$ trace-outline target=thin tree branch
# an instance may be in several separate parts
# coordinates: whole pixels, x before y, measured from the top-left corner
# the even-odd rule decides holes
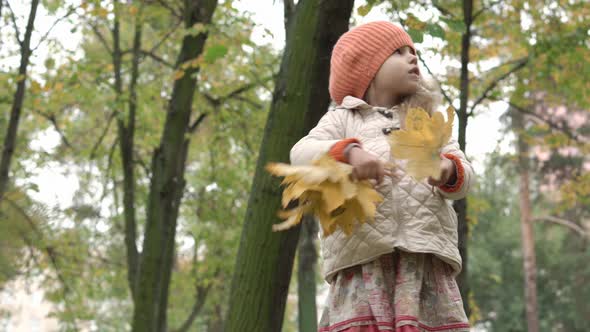
[[[163,0],[157,0],[157,3],[161,5],[163,8],[168,9],[173,16],[177,18],[181,21],[183,20],[182,13],[178,11],[180,11],[180,9],[172,7],[167,1]]]
[[[95,159],[98,148],[101,144],[108,132],[110,128],[112,121],[115,117],[116,111],[112,111],[107,120],[107,123],[102,133],[97,141],[94,145],[89,156],[90,160]]]
[[[440,12],[444,15],[449,16],[447,17],[455,18],[455,15],[447,9],[441,6],[439,2],[440,1],[432,1],[432,6],[433,6]]]
[[[116,149],[116,147],[119,142],[119,137],[117,134],[117,136],[113,142],[109,150],[109,154],[108,156],[106,173],[108,174],[112,167],[114,155],[114,153]]]
[[[452,101],[450,98],[443,89],[441,84],[440,83],[440,82],[433,73],[419,53],[418,56],[418,57],[421,62],[431,76],[437,83],[441,92],[445,99],[453,109],[455,109],[453,105]]]
[[[75,151],[74,147],[72,145],[67,138],[64,132],[62,131],[57,122],[57,120],[54,114],[52,114],[47,117],[47,118],[53,125],[55,129],[60,135],[64,144],[69,148]]]
[[[147,56],[160,63],[170,68],[175,68],[174,64],[170,63],[151,51],[141,50],[140,53],[145,56]]]
[[[483,100],[487,98],[489,93],[498,85],[498,83],[505,79],[512,74],[523,68],[527,65],[529,58],[527,57],[522,59],[511,69],[491,82],[481,95],[475,101],[471,107],[468,114],[473,115],[474,110]]]
[[[174,69],[174,65],[171,63],[165,60],[161,57],[154,53],[150,51],[143,50],[139,50],[139,54],[143,56],[146,56],[170,68]],[[123,50],[125,51],[121,51],[121,56],[123,56],[127,54],[133,53],[133,50]]]
[[[164,35],[162,39],[151,48],[149,52],[151,53],[155,53],[155,52],[171,35],[175,32],[182,22],[182,19],[179,19],[175,24],[173,28]]]
[[[580,226],[577,223],[564,219],[553,216],[542,216],[534,218],[533,217],[532,221],[543,221],[558,224],[564,226],[577,233],[581,236],[584,237],[590,237],[590,233],[585,230]]]
[[[199,285],[197,281],[198,254],[199,242],[196,237],[191,231],[190,233],[194,241],[192,265],[192,275],[195,279],[195,301],[188,317],[179,328],[172,331],[177,332],[184,332],[188,331],[191,326],[201,310],[205,302],[207,295],[210,290],[212,286],[212,281],[207,286]],[[201,218],[202,204],[198,204],[197,213],[197,218]],[[201,187],[199,198],[205,191],[205,187]],[[218,270],[215,271],[214,275],[218,275]],[[205,200],[201,200],[202,203]]]
[[[106,39],[100,31],[97,26],[91,23],[88,23],[92,30],[98,38],[100,42],[109,54],[111,55],[113,54],[113,50],[110,48],[108,43],[106,40]]]
[[[52,25],[40,39],[38,43],[31,51],[35,51],[47,38],[53,29],[59,22],[68,17],[78,9],[80,7],[74,7],[72,6],[63,16],[56,20],[54,22]]]
[[[134,152],[134,158],[133,160],[135,164],[137,164],[143,169],[146,176],[148,179],[151,175],[151,170],[149,166],[140,156],[137,152]]]
[[[237,98],[241,94],[251,89],[261,85],[273,79],[273,77],[267,77],[261,80],[257,80],[256,82],[251,82],[232,91],[224,96],[220,97],[215,97],[205,93],[203,95],[212,106],[218,106],[223,103],[232,98]]]
[[[212,106],[216,109],[222,104],[228,100],[232,98],[237,98],[240,94],[260,85],[260,82],[252,82],[236,89],[222,97],[213,97],[207,93],[203,93],[203,95]],[[209,114],[209,112],[202,113],[189,127],[188,130],[189,133],[194,133],[198,127],[204,120]],[[273,79],[269,77],[262,80],[264,82]]]
[[[13,24],[13,26],[15,30],[15,37],[17,41],[21,48],[23,47],[23,42],[20,38],[20,33],[17,22],[16,21],[16,17],[14,12],[8,1],[9,0],[6,0],[6,3],[10,13],[10,17]]]
[[[111,172],[113,161],[114,153],[118,143],[119,137],[118,134],[109,149],[109,152],[107,160],[107,166],[104,174],[107,174],[103,183],[103,188],[107,188],[107,184],[109,180],[108,174],[112,174],[113,188],[112,192],[114,196],[113,200],[116,207],[116,211],[118,211],[118,201],[117,197],[115,176],[114,172]],[[105,189],[102,196],[100,200],[102,202],[110,192]]]
[[[498,65],[483,72],[481,73],[484,74],[492,73],[494,72],[501,68],[506,66],[513,65],[517,66],[521,64],[524,61],[528,61],[529,57],[529,56],[519,58],[510,60],[502,63]]]
[[[64,144],[69,148],[75,151],[74,147],[71,144],[59,126],[56,119],[55,114],[47,114],[36,109],[33,109],[33,112],[46,119],[51,122],[54,127],[55,130],[57,131],[61,138]]]
[[[474,22],[484,11],[488,10],[497,4],[499,4],[503,2],[501,1],[495,1],[489,3],[488,6],[482,6],[482,8],[473,14],[472,19]]]
[[[189,126],[188,131],[190,134],[194,133],[200,124],[200,123],[204,121],[204,120],[209,114],[210,113],[207,112],[203,113]]]
[[[184,332],[188,331],[191,326],[201,310],[205,302],[207,295],[213,285],[211,283],[205,287],[201,286],[198,286],[196,292],[195,301],[192,308],[191,312],[185,321],[175,332]]]
[[[256,108],[261,109],[263,108],[263,105],[250,99],[240,95],[236,96],[235,95],[235,99],[245,102]]]
[[[541,121],[546,124],[551,128],[561,132],[565,134],[569,138],[577,142],[582,143],[586,143],[584,139],[578,135],[572,132],[566,128],[558,125],[552,121],[543,117],[536,113],[521,106],[515,104],[511,102],[498,99],[490,98],[490,100],[502,101],[506,103],[511,107],[517,111],[531,116]]]

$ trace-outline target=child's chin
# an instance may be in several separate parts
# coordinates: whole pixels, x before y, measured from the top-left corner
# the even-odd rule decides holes
[[[408,82],[406,86],[405,93],[407,95],[415,94],[418,91],[419,87],[419,82],[417,81],[415,82]]]

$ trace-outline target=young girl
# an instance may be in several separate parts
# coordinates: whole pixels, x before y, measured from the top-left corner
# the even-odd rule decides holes
[[[330,286],[328,298],[320,323],[319,332],[434,331],[470,331],[458,288],[454,277],[461,271],[461,259],[457,246],[457,218],[450,201],[463,198],[471,186],[474,171],[455,141],[448,143],[441,151],[442,166],[439,181],[431,178],[419,183],[404,172],[404,160],[391,160],[387,134],[403,125],[406,112],[410,107],[421,107],[431,113],[435,111],[440,99],[436,86],[424,81],[418,68],[416,53],[410,36],[400,28],[388,22],[373,22],[354,28],[340,37],[332,52],[329,89],[331,97],[338,107],[327,112],[314,129],[291,149],[291,164],[307,164],[327,152],[336,160],[353,165],[353,177],[359,180],[376,179],[376,188],[385,199],[377,208],[375,222],[359,225],[349,237],[339,230],[328,237],[322,237],[323,275]],[[386,162],[394,162],[400,167],[390,172],[385,169]]]

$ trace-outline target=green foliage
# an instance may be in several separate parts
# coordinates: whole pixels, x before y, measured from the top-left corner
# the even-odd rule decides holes
[[[483,200],[490,205],[486,208],[480,209],[475,213],[479,221],[472,229],[471,235],[470,278],[475,302],[480,313],[476,323],[484,326],[490,331],[521,331],[526,330],[524,314],[524,298],[522,254],[520,235],[517,176],[503,157],[496,154],[489,159],[485,173],[480,177],[478,187],[474,194],[474,201]],[[587,242],[577,234],[562,226],[536,222],[535,227],[539,316],[542,331],[584,331],[588,326],[586,321],[587,313],[584,305],[580,307],[582,299],[587,298],[590,294],[579,282],[590,278],[590,269],[580,263],[590,259],[590,249]],[[550,204],[546,200],[538,206]]]
[[[215,45],[210,47],[206,50],[204,58],[208,63],[212,63],[216,60],[220,58],[221,58],[227,54],[228,50],[224,45]]]
[[[0,288],[3,288],[4,284],[22,275],[26,275],[32,272],[30,265],[36,257],[37,253],[36,250],[40,244],[35,232],[38,224],[46,220],[43,215],[44,211],[38,206],[30,205],[30,198],[21,190],[15,189],[6,193],[0,203]],[[24,255],[28,259],[23,259]]]

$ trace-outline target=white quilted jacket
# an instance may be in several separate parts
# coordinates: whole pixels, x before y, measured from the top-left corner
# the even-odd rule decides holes
[[[321,237],[321,248],[323,260],[323,274],[326,281],[330,282],[337,272],[348,267],[368,262],[384,254],[392,252],[396,248],[411,252],[432,253],[453,267],[455,274],[461,271],[461,258],[458,250],[457,217],[450,200],[462,199],[471,187],[474,177],[472,168],[456,141],[452,140],[443,148],[442,153],[450,153],[460,158],[464,169],[464,182],[459,191],[448,193],[437,188],[433,190],[426,182],[417,182],[408,175],[404,174],[399,182],[395,184],[387,177],[376,188],[385,199],[378,207],[375,222],[361,224],[351,236],[347,236],[340,230],[327,237]],[[363,149],[376,155],[384,161],[393,161],[385,132],[389,128],[393,130],[400,128],[400,116],[397,108],[388,109],[370,106],[362,100],[350,96],[345,98],[341,106],[326,113],[316,126],[291,149],[290,158],[293,165],[309,164],[312,160],[329,151],[333,144],[345,138],[356,138],[361,141]],[[399,160],[395,162],[403,168],[404,162]]]

